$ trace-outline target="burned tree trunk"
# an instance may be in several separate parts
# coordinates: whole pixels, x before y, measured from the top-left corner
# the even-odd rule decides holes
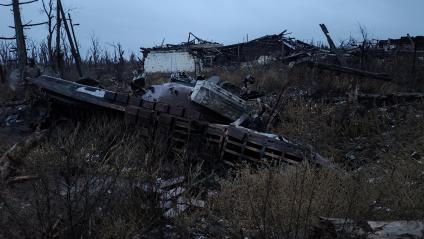
[[[19,0],[12,0],[13,11],[14,19],[15,26],[16,40],[18,55],[18,62],[21,69],[22,70],[23,70],[27,62],[27,56],[25,40],[22,23],[19,4]]]
[[[327,39],[328,43],[330,46],[331,51],[335,53],[337,57],[337,59],[340,65],[345,66],[346,66],[346,61],[343,57],[341,52],[340,51],[336,46],[330,35],[328,30],[325,24],[320,24],[320,26],[323,32]]]
[[[68,13],[68,17],[70,22],[70,24],[72,35],[75,45],[76,51],[78,56],[81,57],[79,50],[78,42],[77,41],[75,32],[74,27],[74,23],[73,25],[72,19],[70,13]]]
[[[53,17],[54,19],[53,12],[53,0],[49,0],[48,4],[46,4],[44,0],[42,0],[43,10],[47,17],[48,32],[47,41],[47,47],[49,58],[49,64],[53,64],[54,62],[53,43],[54,28],[53,23]]]
[[[60,0],[58,0],[58,6],[57,6],[60,10],[61,15],[63,19],[63,22],[65,30],[67,34],[68,40],[71,48],[71,52],[73,57],[75,61],[76,66],[78,71],[79,76],[81,77],[83,76],[81,66],[81,60],[77,50],[76,50],[70,29],[66,20],[66,18],[64,10]]]
[[[0,84],[4,84],[6,80],[5,77],[5,76],[2,64],[0,62]]]
[[[60,44],[61,32],[61,20],[59,4],[59,0],[57,0],[56,5],[56,48],[55,52],[56,68],[57,72],[62,75],[62,59],[61,61],[62,56]]]
[[[32,149],[38,145],[42,141],[46,135],[47,131],[43,131],[39,132],[35,132],[30,136],[23,142],[18,143],[12,146],[0,159],[0,183],[8,179],[17,168],[21,164],[23,159],[30,151]]]

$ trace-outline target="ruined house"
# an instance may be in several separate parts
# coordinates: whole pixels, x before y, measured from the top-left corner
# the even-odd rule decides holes
[[[397,39],[379,40],[377,44],[377,48],[378,50],[382,50],[387,52],[394,51],[400,53],[413,53],[414,51],[418,53],[424,53],[424,36],[418,36],[412,37],[408,35]]]
[[[264,64],[268,63],[283,56],[283,57],[288,55],[292,53],[295,49],[294,44],[291,44],[291,40],[287,38],[284,38],[284,33],[280,33],[280,34],[264,36],[247,42],[225,46],[219,49],[220,53],[215,55],[211,63],[211,66],[220,66],[232,64],[236,64],[249,62],[253,63]]]
[[[206,58],[205,54],[209,54],[210,51],[216,51],[216,49],[222,47],[223,45],[218,43],[206,41],[197,37],[191,33],[189,33],[188,41],[177,45],[168,44],[157,47],[149,48],[141,48],[143,54],[144,64],[144,69],[146,73],[169,73],[178,71],[193,72],[201,72],[205,63],[202,61]]]
[[[308,48],[313,47],[306,43],[290,38],[285,37],[285,32],[278,34],[264,36],[247,42],[223,46],[223,45],[218,43],[205,41],[195,36],[191,33],[187,42],[176,45],[172,45],[168,44],[163,46],[151,48],[142,48],[144,60],[144,68],[147,73],[168,73],[178,71],[194,72],[198,73],[208,68],[218,66],[238,65],[246,63],[266,64],[289,55],[302,48]]]

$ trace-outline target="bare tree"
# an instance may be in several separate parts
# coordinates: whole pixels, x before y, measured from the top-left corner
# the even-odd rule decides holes
[[[20,10],[20,5],[19,0],[12,0],[13,14],[14,15],[15,29],[16,38],[18,55],[18,61],[22,72],[27,62],[27,56],[25,40],[23,29],[23,27]]]
[[[27,42],[27,46],[28,50],[30,53],[30,58],[34,60],[38,59],[39,55],[39,50],[38,45],[33,39],[29,39]]]
[[[64,33],[62,31],[60,38],[63,44],[62,43],[61,57],[62,59],[60,60],[64,62],[61,64],[65,64],[69,66],[70,66],[72,62],[72,57],[70,55],[69,46],[66,42],[66,37]]]
[[[119,42],[116,47],[117,50],[119,55],[119,63],[122,63],[120,64],[124,63],[125,59],[124,61],[124,54],[125,52],[122,48],[122,46]]]
[[[81,59],[79,53],[76,48],[72,33],[71,34],[71,29],[67,21],[64,9],[60,0],[57,0],[57,6],[60,10],[60,14],[63,19],[63,22],[64,28],[66,32],[66,36],[67,36],[71,52],[72,55],[75,61],[75,64],[77,68],[79,76],[81,77],[83,76],[81,66]]]
[[[56,46],[55,55],[57,71],[63,76],[63,72],[62,67],[63,56],[61,50],[61,43],[60,45],[61,39],[61,15],[60,11],[59,4],[58,5],[59,0],[56,0]]]
[[[103,59],[104,63],[106,63],[108,66],[111,62],[111,59],[110,54],[107,48],[104,49]]]
[[[363,43],[365,43],[369,41],[368,36],[368,32],[366,26],[365,26],[361,24],[359,24],[359,28],[362,39],[361,39]]]
[[[361,48],[360,69],[364,69],[365,64],[367,59],[366,58],[366,51],[368,47],[369,43],[368,34],[367,28],[364,25],[360,24],[359,25],[359,30],[362,38],[361,41],[362,41]]]
[[[0,64],[6,65],[10,62],[11,58],[11,48],[12,43],[5,41],[1,41],[0,44]]]
[[[56,25],[53,22],[54,18],[53,11],[54,9],[53,4],[53,0],[48,0],[48,3],[45,2],[45,0],[42,0],[43,10],[47,18],[48,35],[47,36],[47,47],[49,58],[50,63],[54,62],[53,61],[54,50],[53,49],[53,33],[54,35]]]
[[[97,65],[99,62],[101,54],[102,54],[99,41],[97,37],[93,34],[91,36],[91,46],[89,50],[89,58],[93,61],[94,65],[94,67],[97,67]]]
[[[10,52],[10,44],[5,41],[1,41],[0,44],[0,83],[3,84],[4,84],[6,80],[5,77],[6,65],[9,60]]]
[[[44,41],[43,40],[40,44],[39,51],[38,62],[43,65],[49,64],[50,63],[51,65],[51,59],[53,58],[49,58],[49,55],[47,43]]]

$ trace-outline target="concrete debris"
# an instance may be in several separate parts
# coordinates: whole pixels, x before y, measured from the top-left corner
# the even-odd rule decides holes
[[[160,188],[162,189],[170,187],[183,183],[185,181],[185,177],[184,176],[180,176],[180,177],[170,179],[166,180],[165,180],[158,178],[157,180]]]
[[[163,209],[168,209],[164,214],[165,217],[170,218],[174,218],[180,215],[189,209],[202,208],[206,207],[206,203],[205,201],[192,198],[187,198],[183,196],[179,196],[176,200],[172,200],[165,201],[161,204]]]
[[[184,176],[168,179],[165,180],[160,178],[156,179],[156,185],[147,184],[143,184],[139,187],[146,193],[153,193],[158,195],[159,203],[159,207],[165,210],[164,216],[168,218],[174,218],[178,216],[182,213],[189,209],[199,208],[203,208],[207,205],[205,201],[190,197],[190,192],[184,187],[182,185],[185,180]]]
[[[188,206],[180,204],[177,204],[176,208],[172,208],[168,210],[164,213],[164,216],[168,218],[174,218],[178,216],[182,213],[186,211],[188,208]]]
[[[39,179],[40,178],[36,175],[27,175],[23,176],[20,176],[12,177],[7,180],[7,184],[9,185],[18,183],[22,183],[28,181]]]
[[[186,189],[182,187],[178,187],[176,188],[171,189],[168,191],[164,191],[161,195],[161,199],[164,200],[169,200],[173,198],[175,198],[179,196],[185,192],[186,190]]]

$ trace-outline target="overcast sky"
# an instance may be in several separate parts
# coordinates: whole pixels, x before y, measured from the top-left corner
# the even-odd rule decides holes
[[[323,35],[318,24],[325,23],[334,39],[338,42],[351,36],[359,37],[359,24],[365,25],[372,38],[397,38],[408,33],[412,35],[424,35],[424,0],[266,0],[111,0],[62,0],[64,7],[71,10],[74,21],[81,24],[75,29],[82,48],[82,53],[86,53],[89,46],[90,36],[95,35],[100,41],[104,45],[120,42],[127,51],[139,52],[139,47],[151,47],[155,45],[160,45],[163,39],[168,43],[179,43],[187,40],[188,32],[192,32],[202,38],[228,44],[241,42],[245,39],[247,34],[252,39],[263,35],[279,33],[286,29],[291,32],[293,37],[304,40],[324,41]],[[22,13],[24,23],[30,20],[34,22],[45,21],[45,17],[41,14],[41,0],[39,2],[23,6]],[[7,27],[13,24],[13,16],[8,8],[0,7],[0,36],[13,36],[13,31]],[[44,39],[46,32],[46,27],[42,26],[26,31],[28,37],[38,40]],[[11,0],[0,0],[3,4]]]

